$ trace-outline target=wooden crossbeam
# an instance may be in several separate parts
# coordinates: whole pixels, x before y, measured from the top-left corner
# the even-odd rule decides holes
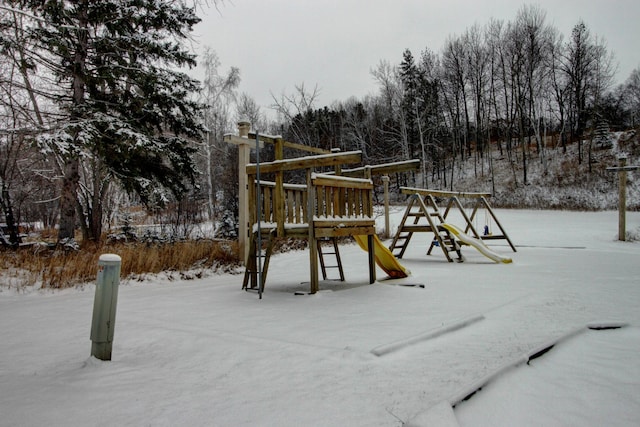
[[[331,153],[331,151],[316,147],[309,146],[297,143],[286,141],[279,135],[276,136],[259,134],[258,135],[259,140],[265,143],[273,144],[275,145],[280,144],[284,147],[319,154],[326,154]],[[249,138],[256,138],[256,132],[249,132]]]
[[[360,163],[362,159],[362,151],[352,151],[351,152],[324,154],[313,156],[309,156],[286,160],[277,160],[270,162],[260,163],[260,169],[261,173],[269,173],[302,169],[307,169],[319,167],[337,166],[338,165]],[[246,173],[250,175],[255,175],[257,171],[257,164],[246,164]]]
[[[426,189],[407,187],[401,187],[401,192],[408,195],[415,194],[419,194],[423,196],[427,196],[430,195],[436,197],[449,197],[472,198],[491,197],[491,193],[461,192],[453,192],[447,191]]]
[[[631,166],[613,167],[608,167],[607,166],[606,171],[611,172],[619,172],[634,171],[640,169],[640,166],[629,165]]]
[[[255,137],[251,139],[230,134],[228,134],[223,136],[223,141],[235,145],[249,145],[255,147],[256,142]],[[264,146],[263,142],[259,139],[259,148],[263,148]]]
[[[372,175],[387,175],[393,173],[398,173],[418,170],[420,166],[420,160],[416,159],[412,160],[396,162],[360,167],[351,169],[343,169],[341,172],[343,176],[354,177],[365,177],[365,170],[370,170]]]

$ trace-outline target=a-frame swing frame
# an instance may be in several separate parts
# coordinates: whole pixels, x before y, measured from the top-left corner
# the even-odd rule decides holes
[[[439,246],[443,251],[448,261],[452,261],[448,253],[457,249],[458,243],[449,241],[449,236],[442,233],[441,223],[445,223],[450,212],[454,209],[458,209],[465,222],[464,232],[480,240],[506,240],[513,252],[517,252],[516,248],[487,200],[492,195],[488,193],[455,192],[407,187],[401,187],[401,192],[412,197],[408,205],[404,216],[390,247],[392,251],[399,248],[401,252],[395,256],[401,258],[414,232],[433,232],[435,237],[431,242],[426,255],[430,255],[435,246]],[[472,223],[481,209],[485,209],[486,214],[497,226],[499,232],[489,234],[479,233]],[[406,224],[408,217],[416,217],[415,213],[410,212],[416,202],[416,198],[421,201],[420,205],[423,212],[417,215],[425,216],[429,222],[429,226],[423,227],[417,226],[418,218],[414,219],[413,224]],[[467,214],[459,198],[475,200],[471,214]],[[443,213],[441,213],[435,198],[448,200]],[[433,223],[436,217],[440,224]],[[427,211],[428,206],[431,210]]]

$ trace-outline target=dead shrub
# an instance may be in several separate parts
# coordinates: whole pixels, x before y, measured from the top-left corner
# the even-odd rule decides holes
[[[95,280],[97,275],[97,266],[100,255],[111,252],[122,257],[121,277],[125,278],[168,271],[178,272],[185,278],[202,276],[202,270],[216,270],[222,268],[226,271],[232,270],[239,265],[237,242],[206,240],[148,244],[144,243],[83,244],[79,251],[68,251],[60,249],[43,249],[40,245],[16,250],[4,250],[0,252],[0,267],[7,272],[13,271],[15,277],[21,276],[19,286],[33,286],[40,283],[42,288],[53,288],[57,289],[70,287]],[[195,274],[185,274],[192,270],[200,270]]]

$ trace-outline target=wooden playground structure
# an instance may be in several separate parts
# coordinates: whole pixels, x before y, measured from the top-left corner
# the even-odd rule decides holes
[[[339,280],[344,281],[344,274],[337,239],[346,236],[353,237],[368,254],[369,283],[376,281],[376,263],[393,278],[405,277],[408,273],[397,261],[404,253],[415,232],[426,232],[435,234],[426,255],[439,246],[450,263],[452,251],[462,260],[460,244],[470,244],[496,262],[512,262],[489,250],[481,241],[505,239],[515,253],[515,248],[488,202],[489,193],[462,193],[406,187],[401,187],[401,192],[409,196],[409,202],[401,222],[388,249],[377,238],[373,209],[374,175],[381,175],[385,190],[386,230],[388,234],[388,174],[412,171],[419,169],[419,161],[415,160],[346,169],[342,166],[362,163],[361,151],[333,152],[285,141],[280,136],[268,136],[249,132],[249,122],[239,122],[239,136],[225,134],[225,141],[239,146],[239,239],[240,253],[246,261],[243,289],[256,291],[262,296],[275,241],[279,238],[306,239],[309,250],[310,274],[310,294],[319,291],[319,273],[327,281],[327,269],[338,269]],[[482,208],[498,227],[499,233],[479,232],[473,223]],[[448,215],[457,208],[465,221],[465,229],[460,229],[446,222]],[[274,145],[274,160],[260,163],[259,150],[265,143]],[[284,159],[284,148],[313,153],[308,156]],[[460,199],[475,200],[471,214],[467,214]],[[285,176],[304,176],[304,183],[285,183]],[[256,149],[256,163],[249,163],[251,147]],[[437,200],[446,200],[444,211],[437,205]]]
[[[345,170],[343,175],[342,166],[362,163],[362,153],[358,151],[335,153],[285,141],[280,137],[267,136],[250,133],[248,123],[242,121],[239,125],[240,136],[226,135],[224,140],[239,146],[240,216],[239,232],[240,250],[246,260],[243,289],[258,291],[261,295],[266,281],[270,258],[276,238],[304,239],[308,241],[310,265],[310,293],[318,292],[319,285],[319,263],[323,277],[326,281],[328,268],[337,268],[341,280],[345,280],[336,238],[350,236],[362,239],[366,236],[370,283],[375,282],[376,247],[385,250],[378,243],[373,212],[373,175],[414,170],[419,166],[418,161],[402,162]],[[262,143],[275,144],[275,161],[248,163],[250,146],[259,148]],[[284,147],[314,153],[310,156],[283,159]],[[285,183],[285,174],[293,172],[306,176],[304,184]],[[327,265],[329,256],[335,257],[335,265]],[[331,245],[326,251],[326,242]]]

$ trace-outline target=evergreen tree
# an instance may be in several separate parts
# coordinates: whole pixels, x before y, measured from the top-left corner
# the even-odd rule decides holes
[[[612,148],[613,144],[610,132],[610,128],[608,122],[599,114],[597,114],[595,120],[595,128],[593,134],[593,141],[596,145],[597,148],[605,149]]]
[[[193,8],[188,7],[181,1],[159,0],[49,0],[25,2],[24,6],[39,22],[31,28],[31,34],[41,51],[33,57],[37,67],[47,68],[58,84],[48,94],[61,111],[57,125],[40,141],[62,159],[64,175],[62,185],[59,239],[73,238],[78,208],[78,189],[81,171],[80,162],[91,158],[91,172],[96,174],[90,208],[83,215],[95,217],[89,222],[90,237],[100,239],[102,202],[110,176],[118,179],[126,190],[135,192],[147,203],[167,200],[161,188],[170,189],[178,199],[186,190],[186,180],[194,181],[196,171],[192,158],[193,149],[189,139],[199,139],[202,131],[199,116],[200,105],[193,101],[191,95],[198,90],[198,82],[177,70],[181,67],[195,65],[195,59],[182,44],[199,20]]]
[[[403,88],[403,94],[402,109],[404,114],[406,126],[406,134],[409,150],[409,156],[412,157],[417,153],[417,149],[419,137],[419,132],[418,128],[419,124],[418,112],[419,108],[418,91],[419,74],[414,58],[410,50],[406,49],[403,53],[403,60],[399,66],[399,73]]]

